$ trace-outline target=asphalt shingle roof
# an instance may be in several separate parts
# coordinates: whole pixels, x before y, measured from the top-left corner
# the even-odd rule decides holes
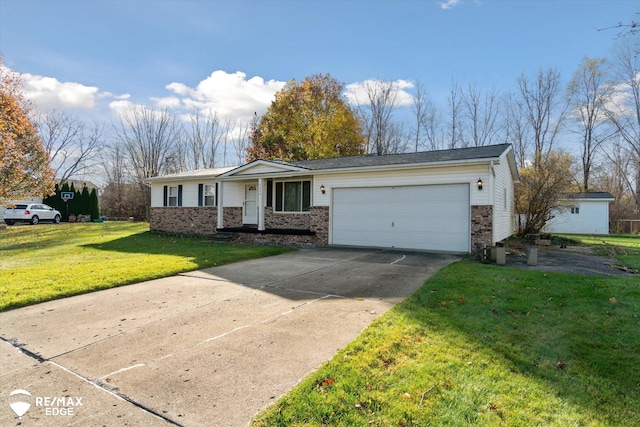
[[[614,197],[611,193],[607,192],[583,192],[581,193],[573,193],[567,194],[567,198],[574,199],[614,199]]]
[[[433,151],[384,155],[373,155],[375,154],[299,161],[287,163],[288,164],[313,170],[351,168],[392,165],[429,163],[452,161],[470,160],[488,158],[498,158],[509,147],[509,143],[496,145],[453,149]]]

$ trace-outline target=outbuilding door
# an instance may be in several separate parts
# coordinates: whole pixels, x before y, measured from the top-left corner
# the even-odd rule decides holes
[[[470,252],[470,209],[468,184],[346,188],[334,188],[332,194],[332,243],[338,245],[434,250],[461,252]]]

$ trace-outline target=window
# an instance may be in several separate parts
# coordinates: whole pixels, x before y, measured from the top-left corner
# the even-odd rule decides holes
[[[579,214],[579,207],[571,207],[571,214]]]
[[[311,200],[311,181],[287,181],[285,182],[276,182],[275,189],[275,212],[307,212],[310,210]]]
[[[216,185],[202,184],[198,184],[198,206],[216,206],[215,197],[216,191]]]
[[[168,206],[178,206],[178,187],[176,186],[171,186],[169,187],[168,200]]]
[[[166,186],[165,184],[163,191],[163,206],[182,206],[182,185],[174,186]]]

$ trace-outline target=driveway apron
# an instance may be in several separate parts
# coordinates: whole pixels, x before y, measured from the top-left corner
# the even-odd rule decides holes
[[[254,415],[287,391],[356,337],[372,320],[419,288],[434,272],[459,258],[451,255],[344,248],[302,249],[278,256],[232,264],[50,302],[0,313],[0,393],[5,404],[0,403],[0,425],[39,425],[246,426]],[[19,420],[20,400],[32,405]]]

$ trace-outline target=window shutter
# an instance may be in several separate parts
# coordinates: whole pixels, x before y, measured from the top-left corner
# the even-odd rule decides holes
[[[302,211],[306,212],[310,211],[311,201],[311,182],[309,181],[303,181],[302,184]]]
[[[204,183],[203,185],[202,183],[198,185],[198,206],[203,206],[203,201]]]
[[[182,185],[178,185],[178,201],[177,205],[180,206],[182,206],[182,190],[183,186]]]
[[[163,191],[164,191],[163,196],[163,206],[165,206],[165,208],[168,204],[168,186],[165,185]]]
[[[273,180],[267,180],[267,197],[266,206],[269,207],[273,207]]]
[[[281,182],[276,182],[276,198],[275,196],[276,202],[275,211],[283,211],[283,183]]]
[[[215,184],[215,206],[217,207],[219,206],[218,197],[218,192],[219,186],[217,181]]]

